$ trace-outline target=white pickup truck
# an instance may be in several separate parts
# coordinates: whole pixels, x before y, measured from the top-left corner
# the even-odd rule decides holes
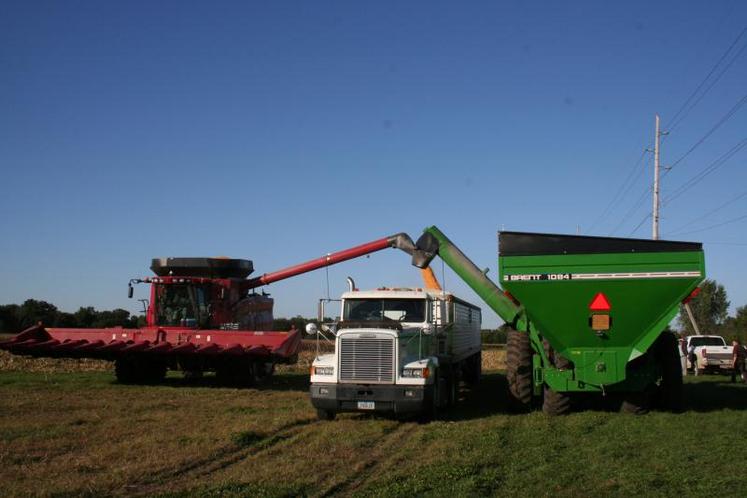
[[[733,347],[728,345],[723,337],[715,335],[695,335],[691,336],[687,336],[685,346],[688,353],[686,361],[688,371],[692,371],[697,375],[708,373],[731,373],[732,367],[732,361]],[[694,349],[695,361],[693,362],[690,353],[692,345]]]
[[[420,413],[431,419],[439,408],[455,403],[459,380],[478,382],[481,368],[481,312],[479,308],[445,292],[420,289],[383,288],[371,291],[352,290],[342,295],[342,320],[331,326],[323,326],[335,346],[334,353],[317,355],[311,367],[311,401],[321,419],[332,420],[338,412],[354,411],[390,412],[395,414]],[[325,334],[310,323],[306,331],[311,334]]]

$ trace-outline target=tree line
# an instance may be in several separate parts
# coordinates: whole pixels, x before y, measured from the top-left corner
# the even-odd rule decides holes
[[[0,331],[5,332],[16,333],[41,322],[44,326],[53,327],[78,328],[99,328],[120,326],[126,328],[136,328],[145,324],[145,317],[141,315],[131,315],[129,311],[123,309],[105,310],[97,310],[93,307],[81,307],[74,313],[65,312],[58,309],[55,305],[41,300],[29,299],[20,304],[14,304],[0,305]]]

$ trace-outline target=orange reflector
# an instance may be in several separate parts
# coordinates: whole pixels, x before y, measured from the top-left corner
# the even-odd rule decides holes
[[[591,319],[591,328],[596,331],[605,331],[610,329],[610,316],[606,314],[592,314]]]
[[[429,368],[425,367],[422,371],[423,378],[426,379],[429,377],[430,373]]]
[[[611,306],[607,298],[602,292],[596,294],[592,301],[589,305],[589,309],[592,311],[611,311]]]

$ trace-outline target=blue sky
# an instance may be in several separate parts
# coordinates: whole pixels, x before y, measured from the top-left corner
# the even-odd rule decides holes
[[[498,229],[650,237],[650,154],[636,163],[653,138],[654,113],[661,113],[664,129],[747,24],[747,5],[737,1],[716,2],[76,2],[3,2],[0,6],[0,166],[3,180],[0,201],[0,304],[43,298],[70,312],[81,306],[140,308],[125,297],[128,278],[147,275],[150,258],[159,256],[224,255],[253,259],[258,274],[404,230],[416,237],[425,226],[437,224],[480,266],[496,269]],[[725,285],[733,305],[747,304],[744,263],[747,219],[708,229],[747,214],[747,149],[742,149],[706,178],[662,207],[662,238],[704,240],[709,274]],[[662,164],[673,164],[746,94],[747,68],[746,50],[671,132],[662,145]],[[360,288],[420,284],[420,276],[402,253],[388,251],[329,269],[331,295],[344,291],[346,275],[354,276]],[[664,199],[746,137],[747,109],[739,109],[662,179]],[[278,316],[315,315],[316,300],[326,294],[326,272],[320,271],[270,286]],[[446,287],[475,302],[480,300],[447,272]],[[497,317],[486,311],[485,324],[496,325]],[[735,55],[747,41],[745,34],[730,53]]]

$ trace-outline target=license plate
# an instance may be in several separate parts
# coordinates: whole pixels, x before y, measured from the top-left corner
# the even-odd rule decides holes
[[[374,410],[375,408],[375,402],[373,401],[358,401],[357,404],[357,408],[361,410]]]

